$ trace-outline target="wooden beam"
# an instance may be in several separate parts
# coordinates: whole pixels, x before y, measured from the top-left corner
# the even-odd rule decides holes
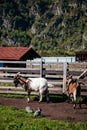
[[[83,70],[83,74],[82,72],[81,75],[76,79],[81,79],[84,75],[85,77],[86,72],[87,74],[87,68],[84,72]]]
[[[63,69],[63,93],[65,93],[66,89],[66,81],[67,69],[67,63],[65,61]]]

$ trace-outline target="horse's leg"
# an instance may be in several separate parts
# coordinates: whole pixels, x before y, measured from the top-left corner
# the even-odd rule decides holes
[[[80,97],[79,95],[79,107],[81,110],[82,106],[81,95]]]
[[[44,93],[44,90],[42,89],[39,90],[40,97],[39,102],[42,102]]]
[[[76,107],[76,88],[73,93],[73,101],[74,105],[73,106],[74,110]]]
[[[49,96],[49,92],[47,88],[46,93],[46,97],[47,103],[50,101]]]
[[[43,98],[43,96],[46,96],[46,99],[48,103],[49,101],[48,89],[46,88],[44,89],[39,90],[40,98],[39,102],[42,102]]]
[[[28,96],[27,101],[29,104],[30,98],[30,90],[28,90]]]
[[[70,103],[70,98],[71,94],[68,94],[68,103]]]
[[[81,110],[81,103],[82,105],[81,96],[81,87],[79,83],[77,90],[77,95],[79,98],[79,107]]]
[[[42,102],[43,98],[44,93],[43,95],[43,93],[40,93],[40,98],[39,102]],[[47,92],[45,95],[46,96],[47,104],[49,101],[49,97]]]
[[[79,107],[81,110],[81,101],[79,101]]]
[[[40,97],[39,102],[42,102],[43,96],[42,92],[41,94],[40,92]]]

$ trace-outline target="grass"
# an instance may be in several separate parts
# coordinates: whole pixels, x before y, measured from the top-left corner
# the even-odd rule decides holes
[[[87,123],[85,122],[77,122],[77,123],[65,121],[52,120],[48,119],[45,118],[40,116],[41,117],[35,118],[34,118],[33,114],[28,113],[23,109],[20,110],[14,107],[2,106],[0,106],[0,130],[87,130]]]
[[[50,100],[50,101],[55,102],[63,102],[67,100],[67,96],[66,95],[58,94],[49,94]],[[14,98],[27,98],[27,95],[25,94],[4,94],[0,93],[0,97]],[[37,101],[39,100],[39,95],[37,95],[33,94],[35,95],[31,94],[30,97],[32,100]],[[46,100],[46,98],[42,99],[45,100]]]
[[[37,118],[34,118],[33,114],[28,113],[24,110],[26,109],[21,109],[21,110],[14,107],[6,106],[0,106],[0,130],[87,130],[87,122],[73,122],[57,120],[51,120],[41,116]],[[64,97],[60,95],[51,94],[50,97],[53,102],[55,102],[59,100],[62,101],[66,100],[66,97]],[[3,97],[22,98],[26,98],[26,95],[12,94],[0,94],[1,98],[3,95]],[[38,97],[33,96],[35,97],[31,96],[35,99]]]
[[[11,98],[25,98],[26,96],[26,94],[8,94],[0,93],[0,97],[4,97]]]
[[[72,103],[72,102],[71,98],[70,101],[67,96],[63,94],[49,94],[50,100],[51,101],[55,103],[58,102],[68,102]],[[14,98],[22,98],[20,99],[26,98],[27,100],[27,95],[25,94],[4,94],[0,93],[0,97]],[[77,103],[79,103],[79,100],[82,104],[84,104],[82,103],[87,104],[87,97],[85,96],[81,97],[83,98],[77,98]],[[37,95],[33,94],[35,95],[31,94],[30,98],[35,101],[38,101],[39,99],[39,95]],[[46,101],[46,97],[45,99],[42,100]]]
[[[11,83],[0,83],[0,86],[6,86],[6,87],[14,85]]]

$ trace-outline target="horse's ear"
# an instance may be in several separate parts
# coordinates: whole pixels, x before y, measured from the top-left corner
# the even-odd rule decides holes
[[[19,72],[14,76],[16,77],[21,73]]]
[[[69,75],[67,78],[67,80],[70,79],[72,79],[72,75]]]
[[[16,75],[18,76],[20,73],[19,71]]]

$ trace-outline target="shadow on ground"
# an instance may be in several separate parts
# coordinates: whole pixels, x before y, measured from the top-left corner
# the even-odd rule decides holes
[[[50,103],[51,102],[56,103],[60,102],[64,102],[69,99],[68,98],[66,95],[62,94],[49,94]],[[39,101],[39,97],[38,96],[34,96],[33,99],[35,101]],[[43,102],[46,102],[46,97],[44,97],[43,100]]]

